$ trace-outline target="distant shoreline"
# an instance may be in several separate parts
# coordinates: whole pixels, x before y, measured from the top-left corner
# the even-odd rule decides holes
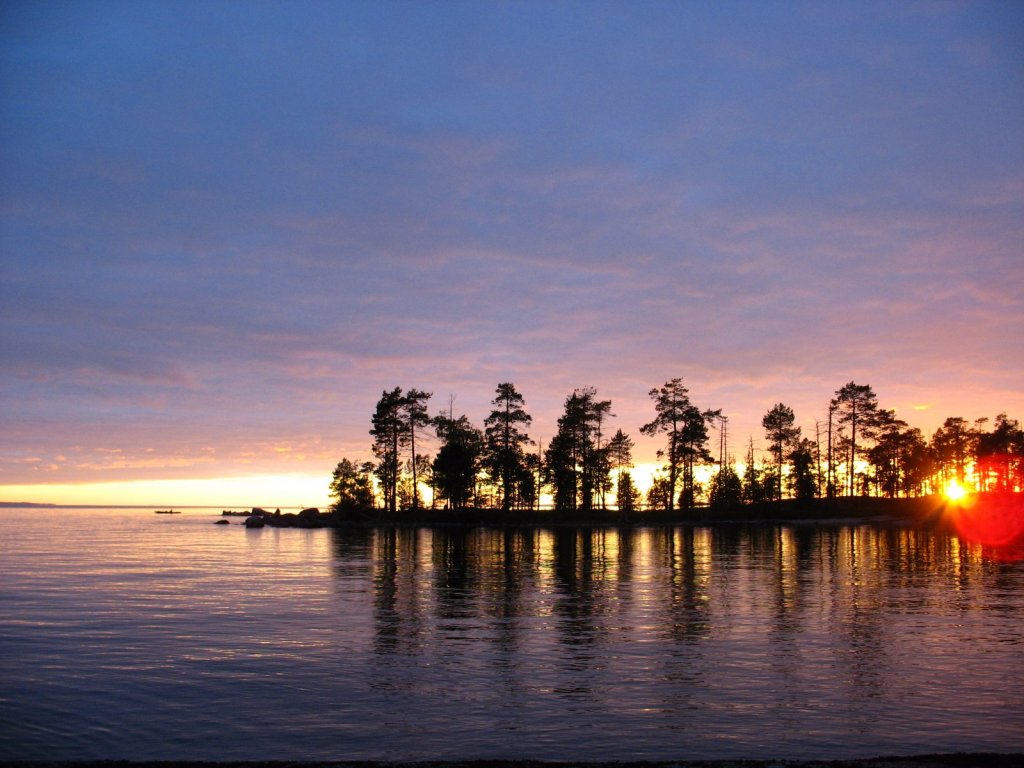
[[[942,524],[947,502],[941,495],[915,498],[840,497],[835,499],[789,500],[741,506],[726,510],[705,507],[677,510],[651,510],[623,513],[617,510],[504,510],[489,508],[403,510],[392,514],[383,510],[372,510],[332,513],[310,509],[299,513],[276,513],[254,508],[253,513],[271,527],[319,528],[323,527],[364,529],[382,527],[488,527],[511,528],[579,527],[633,528],[646,527],[753,525],[834,525],[869,524],[918,527]]]
[[[0,501],[0,509],[28,508],[47,509],[124,509],[128,510],[135,509],[143,510],[172,509],[188,510],[193,509],[209,509],[213,510],[227,508],[225,505],[211,504],[207,505],[135,504],[130,505],[122,504],[103,504],[99,503],[83,504],[67,504],[28,502],[10,502]],[[298,509],[301,507],[281,507],[281,509]]]
[[[496,759],[407,761],[321,761],[272,760],[256,761],[146,761],[108,760],[80,761],[0,761],[0,768],[144,768],[424,768],[568,768],[578,766],[582,768],[769,768],[903,768],[1015,768],[1024,762],[1024,752],[1018,753],[965,753],[931,754],[835,760],[823,759],[652,760],[648,761],[557,761]]]
[[[840,497],[831,499],[787,500],[742,505],[726,509],[716,509],[706,506],[689,509],[645,510],[623,513],[615,509],[599,509],[566,511],[551,509],[533,510],[486,508],[401,510],[393,514],[379,509],[340,514],[324,511],[317,522],[322,525],[505,525],[530,527],[557,524],[623,526],[748,523],[767,522],[819,522],[831,520],[853,520],[907,522],[920,522],[938,518],[948,503],[945,497],[935,495],[910,498]],[[77,509],[175,510],[222,509],[220,505],[147,505],[69,504],[0,501],[0,510],[17,508],[46,510]],[[270,519],[274,515],[260,508],[235,505],[240,510],[250,509]],[[248,511],[236,511],[233,516],[244,516]],[[299,507],[280,507],[291,511]]]
[[[742,505],[727,509],[715,509],[705,506],[691,509],[647,510],[625,513],[612,509],[574,510],[503,510],[495,508],[438,509],[402,510],[393,514],[381,509],[339,512],[283,507],[271,511],[257,507],[228,510],[215,505],[191,505],[170,507],[176,510],[221,510],[220,518],[257,516],[268,527],[293,528],[327,528],[364,530],[378,528],[495,528],[518,529],[559,528],[610,528],[723,527],[732,525],[801,526],[830,526],[871,525],[886,527],[953,530],[952,518],[948,513],[951,503],[942,494],[909,498],[853,497],[800,500],[793,499]],[[42,511],[108,509],[155,511],[160,508],[152,505],[70,505],[0,502],[0,509],[21,509]],[[1024,494],[1012,494],[1021,501],[1019,508],[1024,510]]]

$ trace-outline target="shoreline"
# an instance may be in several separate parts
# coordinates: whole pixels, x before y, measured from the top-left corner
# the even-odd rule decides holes
[[[146,761],[107,760],[72,761],[0,761],[0,768],[380,768],[569,768],[575,766],[586,768],[1015,768],[1024,762],[1024,752],[1010,753],[975,753],[948,753],[845,759],[776,759],[605,761],[562,761],[491,759],[409,761],[309,761],[297,760],[229,761]]]
[[[707,507],[677,510],[652,510],[623,513],[615,509],[582,511],[536,510],[503,510],[490,508],[470,508],[458,510],[404,510],[392,514],[382,510],[343,512],[321,512],[317,509],[308,509],[298,513],[281,513],[255,508],[249,513],[223,512],[222,516],[259,517],[267,526],[278,527],[363,529],[386,527],[454,527],[461,528],[492,527],[514,529],[573,527],[579,528],[708,527],[739,525],[813,525],[836,526],[868,524],[897,527],[932,527],[941,525],[949,502],[941,495],[910,498],[844,497],[835,499],[785,500],[717,510]]]

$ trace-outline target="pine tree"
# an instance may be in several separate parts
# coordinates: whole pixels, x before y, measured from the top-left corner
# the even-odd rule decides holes
[[[857,446],[858,435],[862,438],[870,438],[878,408],[877,398],[870,385],[858,385],[851,381],[836,392],[834,403],[839,414],[839,424],[849,425],[850,431],[849,441],[848,476],[849,487],[847,492],[851,496],[855,495],[855,485]]]
[[[816,446],[815,442],[808,439],[802,439],[795,443],[789,455],[789,459],[793,470],[789,480],[792,495],[799,500],[807,500],[816,497],[818,492],[815,469],[815,460],[814,451]]]
[[[374,471],[378,478],[384,495],[384,506],[392,515],[397,511],[398,495],[398,483],[401,463],[399,451],[407,445],[408,435],[402,416],[404,397],[399,386],[392,390],[383,392],[372,418],[372,426],[370,433],[374,438],[372,449],[377,461]]]
[[[333,509],[337,512],[344,512],[363,511],[371,509],[373,505],[373,495],[372,484],[367,465],[359,467],[348,459],[342,459],[336,466],[333,472],[331,481],[329,485],[330,496],[335,499]]]
[[[640,506],[641,496],[639,491],[634,484],[632,478],[631,473],[627,470],[621,470],[617,477],[616,504],[621,513],[628,514],[638,510]]]
[[[965,482],[967,465],[973,454],[978,440],[978,431],[970,427],[963,417],[950,417],[945,420],[942,426],[933,435],[931,445],[941,473],[944,480],[955,479],[962,487]]]
[[[494,408],[484,422],[485,426],[486,450],[485,461],[493,482],[500,485],[502,492],[502,511],[510,510],[516,495],[517,480],[523,476],[526,465],[524,447],[532,442],[525,430],[532,423],[532,418],[525,410],[525,400],[512,383],[498,383],[492,404]]]
[[[761,421],[766,433],[766,437],[770,443],[775,457],[775,497],[780,500],[782,496],[782,483],[784,455],[787,449],[799,439],[802,430],[795,426],[795,418],[793,410],[782,403],[778,403],[767,412]]]
[[[681,378],[674,378],[667,382],[660,388],[652,388],[649,392],[649,397],[654,400],[656,415],[655,419],[640,427],[641,434],[653,436],[663,432],[667,437],[667,447],[658,451],[658,457],[666,459],[667,480],[667,509],[671,513],[674,507],[678,477],[683,464],[683,432],[689,415],[693,407],[689,399],[688,389],[683,385]]]
[[[422,457],[417,456],[415,447],[417,430],[430,424],[426,403],[432,397],[432,393],[427,393],[411,388],[402,399],[401,414],[407,428],[410,453],[409,465],[412,477],[411,500],[411,507],[415,510],[419,508],[418,482],[419,468],[422,463]]]
[[[484,447],[483,434],[463,415],[457,419],[441,416],[435,418],[434,423],[437,436],[442,442],[433,463],[433,479],[436,492],[452,508],[459,509],[467,506],[473,496]]]
[[[721,466],[712,483],[709,495],[709,506],[716,510],[728,510],[740,506],[743,500],[743,486],[740,478],[733,467],[727,464]]]
[[[596,400],[596,388],[575,389],[565,402],[563,415],[558,419],[558,431],[548,446],[545,463],[547,475],[553,486],[556,508],[564,510],[592,510],[595,496],[606,484],[611,465],[608,447],[599,445],[600,424],[610,410],[611,402]]]

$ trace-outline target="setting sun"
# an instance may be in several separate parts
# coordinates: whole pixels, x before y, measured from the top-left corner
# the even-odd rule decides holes
[[[961,500],[969,493],[956,479],[951,479],[945,485],[943,493],[948,500],[956,502]]]

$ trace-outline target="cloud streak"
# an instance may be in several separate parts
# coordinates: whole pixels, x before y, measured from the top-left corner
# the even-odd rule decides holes
[[[723,407],[738,438],[760,437],[760,415],[782,399],[810,429],[835,389],[852,378],[873,384],[884,405],[904,411],[927,431],[950,415],[1024,414],[1021,388],[1024,213],[1024,71],[1020,67],[1024,13],[1013,5],[938,6],[687,4],[623,5],[310,3],[248,7],[214,3],[28,4],[5,11],[0,41],[0,300],[1,484],[184,477],[277,470],[327,474],[339,456],[367,457],[369,416],[383,388],[418,386],[480,422],[497,381],[513,380],[527,399],[537,435],[551,434],[565,395],[575,386],[596,385],[632,435],[650,416],[647,389],[681,374],[702,407]]]

